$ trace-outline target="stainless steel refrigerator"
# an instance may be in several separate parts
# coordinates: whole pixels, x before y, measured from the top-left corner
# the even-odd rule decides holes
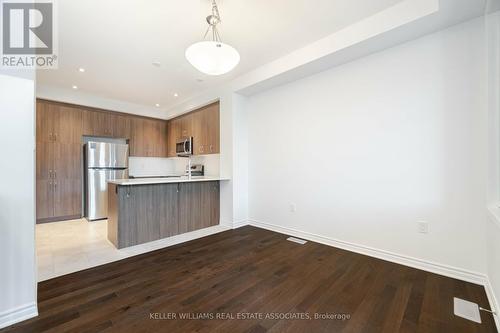
[[[126,144],[119,144],[100,142],[94,142],[90,141],[84,146],[85,158],[85,217],[91,221],[107,218],[108,205],[107,184],[107,180],[124,179],[128,179],[128,164],[129,146]]]

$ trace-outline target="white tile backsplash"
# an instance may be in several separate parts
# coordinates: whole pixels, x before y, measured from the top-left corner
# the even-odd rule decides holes
[[[219,176],[220,164],[220,156],[217,154],[211,154],[213,155],[194,156],[191,158],[192,164],[203,164],[205,168],[205,176],[210,176],[215,177]],[[174,162],[174,169],[176,174],[182,174],[185,172],[188,161],[186,158],[171,158]]]
[[[138,177],[143,176],[163,176],[172,175],[176,174],[174,168],[174,163],[172,159],[168,158],[139,157],[129,157],[129,175]]]
[[[175,175],[184,174],[186,166],[189,161],[185,158],[163,158],[141,157],[129,157],[129,175],[137,177]],[[213,155],[193,156],[192,158],[192,164],[203,164],[205,167],[205,176],[219,176],[220,162],[220,157],[217,153]]]

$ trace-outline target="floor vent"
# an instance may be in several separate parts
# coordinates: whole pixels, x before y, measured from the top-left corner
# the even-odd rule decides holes
[[[481,319],[478,304],[465,300],[454,297],[454,315],[473,321],[477,323],[481,323]]]
[[[308,242],[305,240],[299,239],[294,237],[290,237],[286,239],[289,241],[294,242],[302,245]]]

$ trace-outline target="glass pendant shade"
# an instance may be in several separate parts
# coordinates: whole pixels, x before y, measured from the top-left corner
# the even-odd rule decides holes
[[[240,60],[240,56],[236,49],[229,45],[218,41],[203,41],[194,44],[187,48],[185,54],[187,60],[199,71],[208,75],[221,75],[229,72],[237,66]]]

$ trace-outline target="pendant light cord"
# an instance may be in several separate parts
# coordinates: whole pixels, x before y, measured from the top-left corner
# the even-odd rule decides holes
[[[216,5],[216,0],[213,0],[212,3],[212,15],[218,19],[218,23],[220,23],[221,20],[217,4]]]
[[[212,15],[211,15],[207,17],[207,21],[209,25],[205,33],[203,38],[206,39],[207,36],[211,29],[212,33],[212,41],[222,43],[220,35],[218,31],[217,26],[221,21],[220,15],[217,4],[216,5],[216,0],[212,0]]]

